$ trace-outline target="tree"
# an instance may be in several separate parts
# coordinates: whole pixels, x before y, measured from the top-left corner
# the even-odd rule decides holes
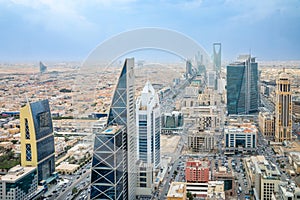
[[[76,187],[75,186],[72,190],[72,194],[76,194],[78,191]]]
[[[175,176],[179,173],[175,170],[174,173]]]
[[[187,197],[189,200],[193,200],[194,199],[193,195],[189,192],[187,192]]]

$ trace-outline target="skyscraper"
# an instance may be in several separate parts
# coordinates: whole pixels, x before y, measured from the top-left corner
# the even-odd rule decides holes
[[[187,78],[191,75],[193,74],[192,68],[192,64],[190,60],[187,60],[186,63],[186,78]]]
[[[258,111],[258,69],[257,71],[258,65],[256,61],[255,63],[255,58],[251,57],[251,55],[242,55],[244,56],[239,56],[238,61],[227,66],[227,108],[228,114],[247,114]]]
[[[275,141],[279,142],[283,142],[284,140],[288,140],[288,141],[292,140],[292,105],[291,88],[289,76],[284,72],[279,75],[279,77],[276,81],[276,104],[275,111],[276,115],[275,120],[276,120],[275,125]]]
[[[40,60],[39,66],[40,64],[40,73],[44,73],[47,72],[47,66],[45,66]]]
[[[134,111],[134,58],[129,58],[131,59],[126,59],[117,83],[113,97],[110,109],[107,123],[108,127],[114,125],[120,125],[125,127],[125,138],[124,145],[126,149],[125,160],[126,160],[124,169],[126,169],[122,172],[124,175],[124,182],[123,193],[124,199],[135,199],[136,177],[137,177],[136,162],[137,161],[136,156],[136,127]],[[102,187],[98,185],[101,184],[105,185],[106,184],[96,180],[93,176],[97,176],[97,172],[96,174],[92,174],[92,181],[93,179],[92,187],[97,184],[97,187]],[[93,159],[97,159],[98,155],[102,151],[94,151]],[[97,166],[97,162],[93,162],[92,167],[94,171]],[[99,146],[95,138],[94,149]],[[96,136],[97,139],[97,133]]]
[[[161,122],[161,118],[159,100],[158,96],[150,82],[147,82],[145,86],[142,91],[141,96],[137,98],[136,105],[136,114],[137,136],[137,151],[138,159],[143,161],[144,163],[151,164],[157,169],[160,165],[160,144]]]
[[[215,71],[220,72],[221,68],[221,43],[214,43],[213,46],[213,64],[214,70],[217,70]]]
[[[99,133],[96,133],[95,137],[94,150],[94,154],[92,162],[91,183],[91,188],[90,199],[99,199],[120,200],[127,199],[126,194],[126,163],[126,135],[126,128],[123,126],[109,126],[108,128]]]
[[[54,139],[52,122],[48,99],[32,103],[27,103],[20,111],[20,121],[21,143],[21,164],[25,167],[30,166],[37,167],[38,173],[38,182],[44,180],[49,182],[55,169]]]

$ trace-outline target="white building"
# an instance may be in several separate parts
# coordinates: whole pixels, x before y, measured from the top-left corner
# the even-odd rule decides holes
[[[147,82],[141,93],[141,96],[138,97],[136,101],[136,116],[137,138],[137,158],[145,163],[149,164],[153,164],[154,168],[158,168],[160,165],[160,144],[161,122],[161,116],[160,109],[159,100],[158,96],[150,82]]]
[[[226,127],[224,131],[225,139],[225,147],[226,151],[254,151],[256,150],[257,140],[257,132],[258,132],[256,127],[250,123],[240,123],[242,124],[231,125]]]

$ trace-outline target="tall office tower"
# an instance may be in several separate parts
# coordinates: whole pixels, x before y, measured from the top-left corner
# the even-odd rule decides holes
[[[213,46],[213,65],[214,69],[218,72],[220,72],[221,68],[221,43],[214,43]]]
[[[154,168],[158,168],[160,165],[160,144],[161,122],[161,116],[160,109],[159,100],[158,96],[150,82],[147,82],[142,91],[141,96],[137,98],[136,105],[136,115],[137,137],[137,154],[138,159],[143,161],[145,163],[149,164],[153,164]]]
[[[285,140],[291,141],[292,139],[292,105],[291,88],[290,81],[288,75],[284,72],[279,75],[279,77],[276,81],[276,106],[275,111],[276,115],[275,120],[276,120],[275,125],[275,141],[279,142],[283,142]]]
[[[217,76],[216,71],[207,71],[207,87],[209,88],[216,89],[217,87]]]
[[[190,60],[187,60],[186,63],[186,78],[190,77],[189,76],[190,74],[191,76],[193,72],[192,71],[192,64]]]
[[[126,194],[126,152],[126,139],[127,141],[126,127],[117,125],[115,126],[109,126],[101,132],[95,134],[94,151],[92,162],[91,183],[91,188],[90,199],[99,199],[120,200],[127,199]]]
[[[126,186],[126,190],[128,197],[127,199],[135,199],[135,192],[137,175],[136,164],[137,160],[136,140],[136,127],[134,107],[135,107],[134,98],[134,58],[129,58],[131,59],[126,59],[119,78],[118,83],[115,90],[110,109],[108,119],[108,125],[112,125],[116,124],[126,126],[127,141],[126,139],[127,154],[126,179],[127,184]]]
[[[238,57],[238,61],[227,66],[227,108],[228,114],[247,114],[258,111],[258,65],[254,58],[249,55],[243,55]]]
[[[54,139],[52,122],[48,99],[31,103],[27,103],[20,111],[20,121],[21,143],[21,165],[25,167],[30,166],[37,167],[38,171],[38,180],[39,182],[43,180],[49,182],[55,170],[55,160]]]
[[[45,66],[40,60],[39,66],[40,64],[40,73],[44,73],[47,72],[47,66]]]

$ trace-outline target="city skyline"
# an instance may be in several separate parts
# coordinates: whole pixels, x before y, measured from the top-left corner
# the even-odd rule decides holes
[[[0,61],[29,61],[42,60],[67,61],[72,60],[81,61],[98,45],[113,36],[122,32],[143,27],[152,27],[165,28],[178,31],[192,38],[205,48],[212,55],[212,42],[222,42],[222,57],[226,60],[233,60],[240,53],[247,53],[251,52],[261,60],[299,60],[299,46],[294,44],[299,43],[300,26],[299,22],[300,16],[298,10],[300,2],[296,1],[283,2],[279,1],[266,1],[253,3],[249,1],[207,1],[203,0],[181,1],[159,1],[154,4],[149,1],[116,0],[108,2],[103,0],[86,2],[76,1],[28,1],[24,0],[14,1],[6,1],[0,0],[1,19],[0,23],[4,28],[0,35],[4,42],[0,50]],[[175,15],[177,20],[174,20]]]

